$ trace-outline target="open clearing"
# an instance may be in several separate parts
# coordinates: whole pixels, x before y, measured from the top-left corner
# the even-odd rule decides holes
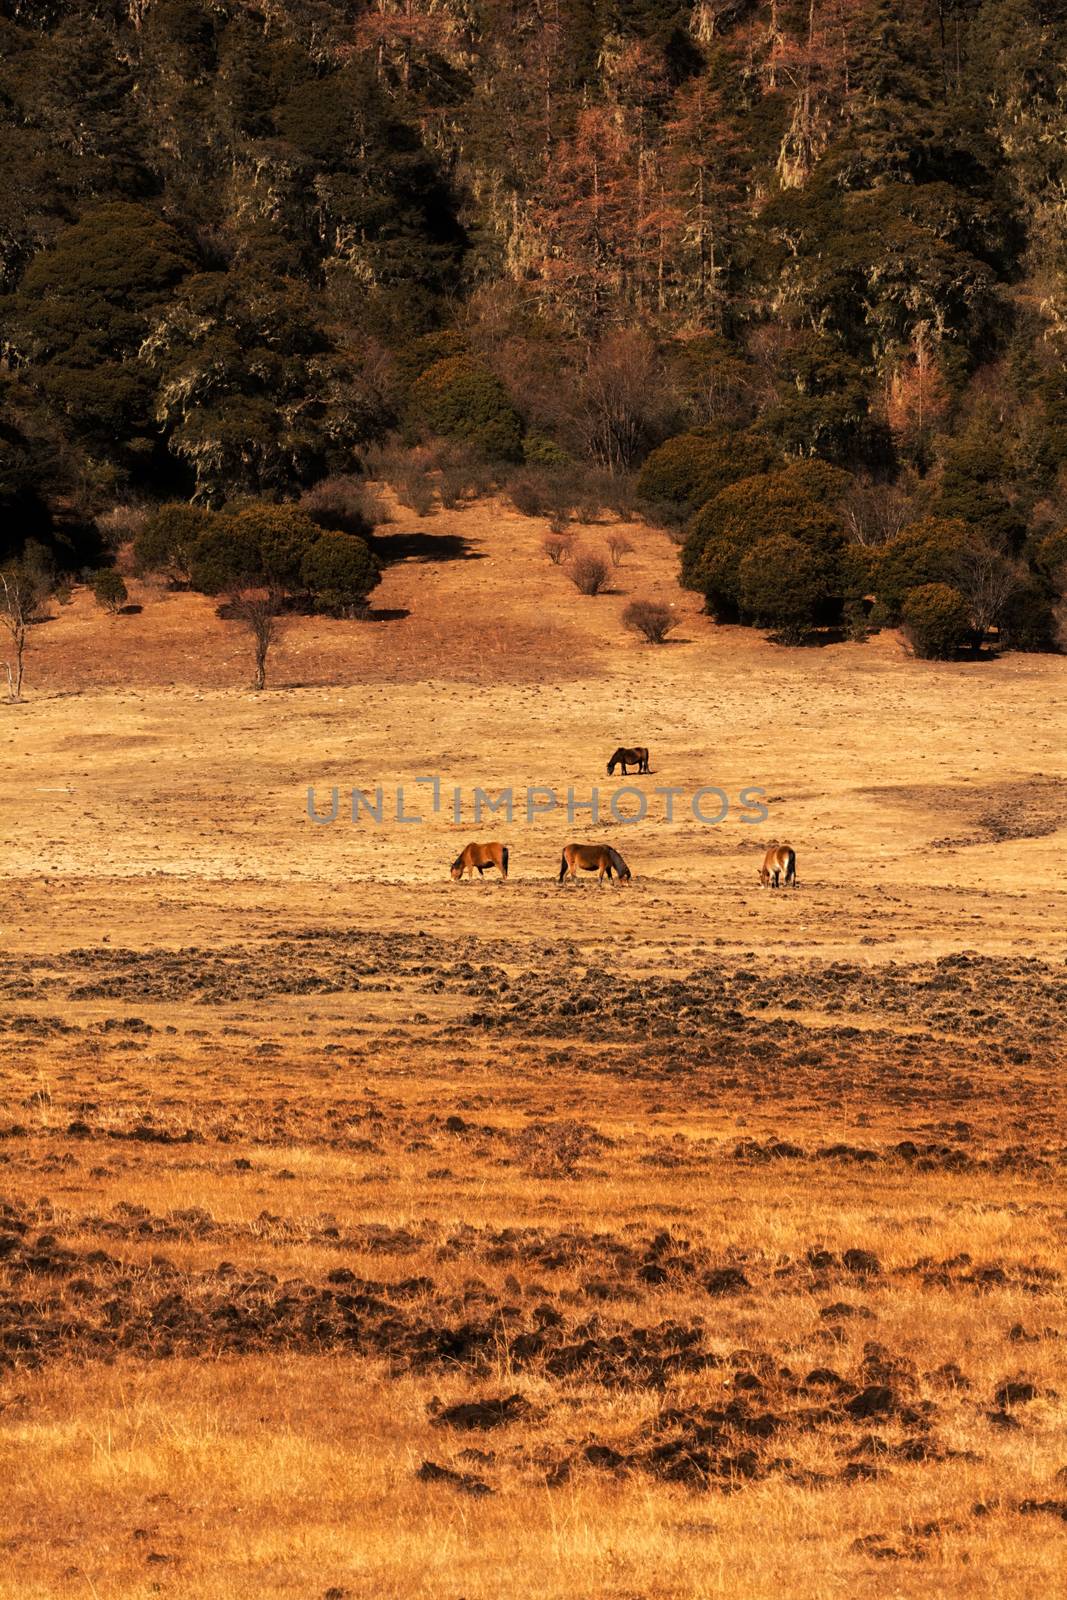
[[[1052,1595],[1067,1565],[1067,1138],[1063,1087],[1067,918],[1067,662],[1044,656],[945,666],[910,661],[893,633],[860,645],[788,650],[710,622],[673,585],[675,553],[664,535],[637,528],[614,595],[585,600],[540,554],[541,525],[491,502],[386,529],[399,544],[366,626],[307,619],[291,626],[262,695],[248,693],[245,642],[202,598],[134,587],[138,615],[102,617],[83,592],[33,633],[25,705],[0,708],[3,942],[0,965],[0,1595],[108,1597],[568,1597]],[[769,821],[706,826],[655,798],[642,824],[520,814],[527,784],[612,792],[603,763],[619,742],[650,745],[653,774],[630,785],[765,790]],[[570,837],[612,840],[636,873],[630,888],[556,887],[560,848]],[[656,650],[621,632],[618,615],[634,594],[672,599],[682,615],[673,643]],[[447,863],[473,837],[508,839],[512,880],[451,884]],[[784,838],[798,849],[800,889],[773,894],[755,881],[763,847]],[[474,787],[516,789],[514,822],[469,820]],[[345,796],[383,786],[383,826],[345,821]],[[304,811],[307,786],[343,794],[339,822],[317,827]],[[463,791],[466,821],[429,810],[430,774]],[[397,784],[421,826],[393,818]]]

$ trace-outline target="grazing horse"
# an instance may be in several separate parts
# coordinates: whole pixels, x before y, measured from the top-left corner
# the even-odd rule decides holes
[[[766,852],[760,872],[760,883],[764,886],[779,887],[780,876],[784,873],[784,884],[796,888],[796,854],[790,845],[770,846]]]
[[[452,864],[450,871],[452,879],[456,881],[461,880],[465,872],[472,877],[475,868],[482,877],[486,867],[496,866],[500,871],[502,880],[506,880],[508,875],[509,847],[496,842],[482,843],[470,842]]]
[[[571,843],[563,849],[558,882],[562,883],[565,877],[576,878],[578,869],[598,873],[598,882],[602,885],[605,874],[610,880],[615,873],[621,882],[629,882],[632,878],[632,873],[619,853],[609,846]]]
[[[622,776],[628,776],[627,766],[636,766],[638,774],[649,774],[649,751],[647,747],[636,747],[630,748],[618,747],[610,759],[607,766],[608,776],[613,776],[617,765],[621,765]]]

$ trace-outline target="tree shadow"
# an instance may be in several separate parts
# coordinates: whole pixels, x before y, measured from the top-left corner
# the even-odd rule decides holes
[[[142,613],[144,608],[141,604],[132,603],[120,607],[117,614],[122,615],[138,615]]]
[[[846,642],[848,634],[845,628],[837,626],[808,629],[796,637],[778,632],[772,632],[767,635],[769,642],[794,648],[817,649],[828,645]]]
[[[407,560],[421,562],[436,562],[485,559],[483,553],[472,548],[469,540],[459,534],[435,534],[417,530],[385,534],[375,534],[372,543],[373,552],[384,565]]]
[[[359,620],[370,623],[381,623],[406,619],[411,614],[409,609],[404,607],[382,608],[370,607]]]

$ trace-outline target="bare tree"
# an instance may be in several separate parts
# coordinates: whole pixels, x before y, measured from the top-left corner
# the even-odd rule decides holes
[[[16,565],[0,573],[0,623],[10,635],[15,664],[5,662],[10,701],[16,703],[21,700],[24,672],[24,658],[29,627],[40,618],[43,598],[43,590],[39,577]]]
[[[969,608],[973,628],[980,641],[990,628],[999,624],[1008,603],[1024,584],[1025,576],[1021,568],[988,542],[979,541],[962,548],[956,563],[955,582]]]
[[[859,482],[850,491],[844,505],[845,523],[852,538],[860,545],[866,547],[879,547],[900,533],[914,518],[913,500],[898,487],[868,482]]]
[[[229,616],[240,624],[251,636],[254,651],[255,671],[254,688],[258,691],[264,689],[267,662],[270,651],[281,635],[284,626],[281,615],[282,596],[279,590],[246,589],[235,592],[230,598],[227,609]]]
[[[578,383],[578,396],[574,424],[588,453],[600,465],[611,473],[627,472],[634,465],[642,449],[661,435],[675,404],[668,393],[663,370],[653,342],[640,330],[627,330],[613,334],[590,353]]]

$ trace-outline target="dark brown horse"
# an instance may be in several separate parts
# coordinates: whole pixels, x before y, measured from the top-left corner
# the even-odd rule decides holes
[[[617,765],[621,765],[622,776],[628,776],[627,766],[634,766],[639,774],[649,774],[649,751],[647,747],[618,747],[610,759],[607,766],[607,772],[609,776],[613,776]]]
[[[460,881],[465,873],[472,877],[476,868],[480,878],[487,867],[496,866],[500,871],[502,880],[506,880],[508,875],[509,847],[496,842],[482,843],[471,842],[461,853],[453,863],[450,869],[452,880]]]
[[[563,849],[558,882],[562,883],[565,877],[576,879],[578,869],[598,873],[598,882],[602,884],[605,876],[611,879],[614,872],[622,883],[632,880],[632,873],[619,853],[609,846],[571,843]]]
[[[790,845],[770,846],[766,852],[760,872],[760,885],[778,888],[780,879],[784,873],[784,884],[796,888],[796,853]]]

